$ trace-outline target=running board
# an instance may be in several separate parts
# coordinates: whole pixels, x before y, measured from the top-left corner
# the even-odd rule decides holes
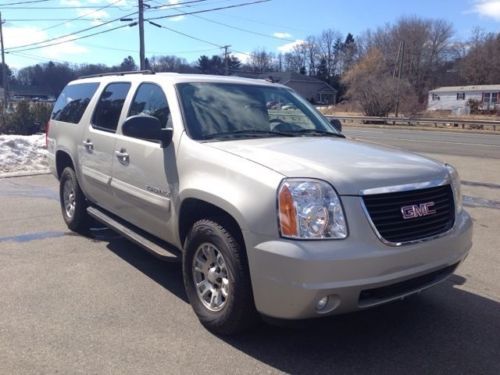
[[[120,219],[115,217],[96,207],[88,207],[87,210],[88,214],[95,219],[123,236],[129,240],[140,246],[155,256],[163,260],[173,262],[180,262],[182,258],[182,253],[178,250],[173,248],[163,241],[156,239],[151,235],[127,223]]]

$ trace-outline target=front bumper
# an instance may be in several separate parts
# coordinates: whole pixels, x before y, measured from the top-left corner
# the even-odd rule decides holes
[[[469,215],[464,211],[457,217],[453,229],[445,236],[435,239],[399,247],[388,246],[382,243],[371,229],[367,218],[363,211],[358,197],[343,197],[343,202],[348,214],[350,234],[346,240],[301,241],[268,239],[263,241],[262,237],[249,232],[244,233],[256,306],[259,313],[272,317],[286,319],[300,319],[349,312],[391,301],[422,290],[445,279],[467,255],[472,245],[472,221]],[[328,305],[322,310],[318,312],[316,305],[319,299],[329,296]]]

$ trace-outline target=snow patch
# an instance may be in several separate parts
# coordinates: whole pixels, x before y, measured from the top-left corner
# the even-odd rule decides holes
[[[45,134],[30,135],[32,136],[10,135],[0,135],[0,177],[4,177],[14,175],[36,173],[43,173],[48,172],[47,151],[45,147]]]

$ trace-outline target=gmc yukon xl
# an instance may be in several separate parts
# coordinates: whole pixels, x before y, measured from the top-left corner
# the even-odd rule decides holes
[[[81,78],[68,84],[55,103],[47,136],[51,169],[60,182],[60,199],[63,219],[71,230],[84,233],[96,219],[162,259],[181,262],[186,293],[195,312],[203,325],[217,334],[232,334],[250,328],[261,315],[283,319],[313,318],[364,309],[417,293],[444,280],[465,259],[471,246],[472,220],[462,207],[459,176],[453,167],[412,153],[347,139],[311,105],[286,86],[260,80],[226,77],[138,72]]]

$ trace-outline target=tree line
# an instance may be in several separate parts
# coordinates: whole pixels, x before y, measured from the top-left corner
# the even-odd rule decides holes
[[[290,71],[315,77],[328,83],[339,91],[339,100],[349,100],[360,104],[365,113],[372,115],[386,115],[396,107],[396,91],[400,94],[401,110],[406,113],[422,109],[426,103],[428,90],[441,86],[485,84],[500,84],[500,33],[486,33],[478,29],[466,40],[458,40],[452,24],[446,20],[405,17],[391,24],[363,32],[358,37],[350,33],[345,35],[333,29],[325,30],[318,34],[309,36],[286,53],[274,53],[262,48],[254,50],[242,61],[232,54],[226,59],[222,55],[201,56],[194,62],[175,56],[154,56],[146,59],[147,68],[159,72],[167,72],[244,75],[255,76],[261,73]],[[119,65],[87,64],[75,65],[51,62],[25,67],[14,73],[6,67],[11,86],[42,88],[53,96],[57,95],[67,82],[80,76],[118,71],[138,70],[133,57],[128,56]]]

